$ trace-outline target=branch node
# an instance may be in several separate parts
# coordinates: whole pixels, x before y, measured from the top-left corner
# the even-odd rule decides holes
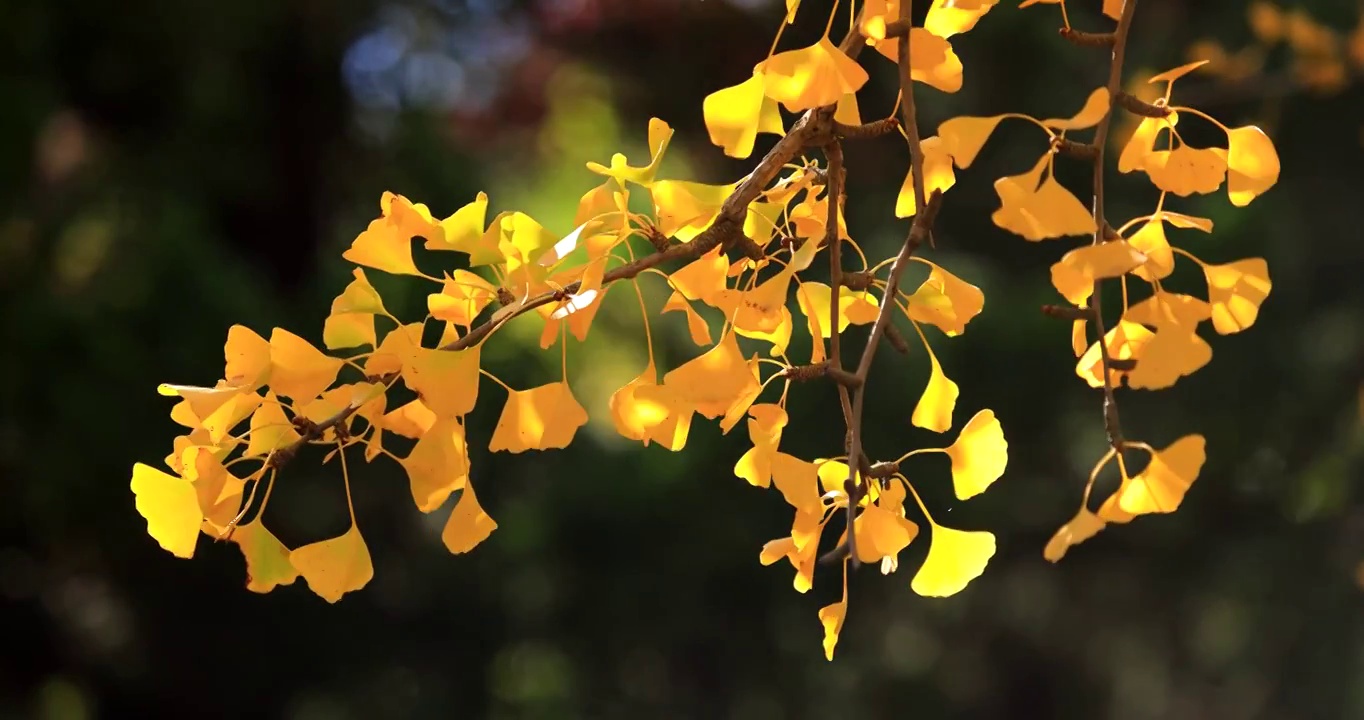
[[[1092,311],[1086,308],[1080,308],[1072,306],[1058,305],[1043,305],[1041,310],[1044,315],[1054,318],[1069,321],[1075,321],[1088,320],[1092,319]]]
[[[1148,103],[1120,89],[1114,95],[1114,101],[1121,107],[1131,113],[1142,117],[1161,118],[1167,117],[1171,111],[1167,106]]]
[[[855,272],[844,272],[841,276],[841,285],[853,291],[864,291],[868,289],[872,286],[874,279],[874,275],[867,271],[859,271]]]
[[[1057,154],[1072,158],[1084,160],[1092,162],[1097,155],[1097,149],[1093,144],[1076,142],[1065,138],[1057,138],[1053,143],[1053,147]]]
[[[887,323],[884,328],[884,338],[891,346],[897,352],[902,355],[910,355],[910,346],[893,323]]]
[[[857,140],[874,138],[889,134],[893,132],[900,127],[900,120],[893,116],[860,125],[848,125],[834,121],[834,134],[841,138]]]
[[[899,474],[900,470],[898,463],[891,461],[881,461],[871,465],[867,473],[867,477],[871,479],[884,479]]]
[[[1098,33],[1087,32],[1064,27],[1059,29],[1059,33],[1062,38],[1079,47],[1112,47],[1116,41],[1116,34],[1112,32]]]
[[[655,251],[661,253],[667,250],[670,244],[671,240],[668,236],[663,233],[655,226],[651,224],[646,227],[645,232],[647,239],[655,249]]]

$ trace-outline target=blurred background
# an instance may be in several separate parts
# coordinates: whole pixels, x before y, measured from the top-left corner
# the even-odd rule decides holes
[[[1364,363],[1364,101],[1359,7],[1350,0],[1295,1],[1282,6],[1141,0],[1126,67],[1133,82],[1198,57],[1215,62],[1176,85],[1175,97],[1232,125],[1258,123],[1275,139],[1284,166],[1278,186],[1243,210],[1219,194],[1172,201],[1173,209],[1214,219],[1214,235],[1173,229],[1170,239],[1212,263],[1265,256],[1275,285],[1253,329],[1211,340],[1213,363],[1168,391],[1120,393],[1127,434],[1160,447],[1193,431],[1207,436],[1209,460],[1179,512],[1109,529],[1052,565],[1040,553],[1048,537],[1075,512],[1087,472],[1104,449],[1099,396],[1075,378],[1069,327],[1037,312],[1056,298],[1046,271],[1073,242],[1027,243],[992,226],[993,179],[1027,169],[1046,143],[1033,127],[1005,124],[947,198],[933,259],[986,291],[986,309],[959,339],[931,335],[947,373],[961,386],[957,423],[984,406],[997,411],[1011,446],[1008,473],[986,495],[959,504],[948,489],[946,463],[925,459],[914,479],[943,523],[996,532],[1000,549],[983,576],[952,599],[918,598],[908,584],[927,543],[915,543],[890,577],[867,568],[850,579],[851,608],[834,663],[823,660],[818,608],[838,599],[838,573],[822,567],[808,596],[793,592],[789,565],[759,566],[761,545],[790,531],[790,511],[776,492],[752,488],[731,473],[749,440],[701,421],[681,454],[622,441],[605,415],[607,397],[643,367],[640,321],[628,293],[610,295],[586,345],[570,345],[571,380],[593,419],[568,450],[517,455],[485,451],[501,402],[483,402],[468,425],[480,500],[500,528],[471,555],[449,556],[438,537],[446,512],[417,513],[399,467],[380,461],[355,473],[356,510],[377,569],[369,587],[329,606],[299,582],[264,596],[247,592],[239,550],[202,539],[193,561],[175,559],[147,535],[128,486],[132,463],[160,464],[177,432],[157,383],[213,384],[228,326],[285,327],[319,343],[330,300],[351,280],[340,253],[377,212],[382,191],[401,192],[444,216],[487,190],[494,211],[523,209],[555,232],[568,232],[579,195],[600,181],[583,163],[643,155],[651,115],[677,128],[664,175],[727,183],[751,168],[710,146],[701,117],[704,95],[743,80],[765,55],[784,8],[774,0],[294,0],[276,3],[55,0],[5,3],[0,22],[0,333],[0,718],[202,717],[889,718],[1364,718],[1364,506],[1360,492]],[[1059,11],[1005,1],[953,45],[966,67],[965,89],[951,96],[924,87],[918,101],[926,134],[949,116],[1014,111],[1065,117],[1105,78],[1104,52],[1074,48],[1058,39]],[[850,233],[877,259],[894,253],[907,226],[890,215],[908,157],[893,136],[848,147]],[[876,458],[946,442],[908,422],[929,371],[925,356],[878,358],[866,442]],[[346,527],[344,496],[333,466],[296,462],[274,496],[271,526],[290,547],[338,534]],[[811,385],[796,389],[783,445],[808,455],[838,453],[834,393]],[[485,364],[518,388],[555,376],[559,353],[540,353],[532,326],[488,346]],[[1108,215],[1119,220],[1150,212],[1156,195],[1140,178],[1112,179]],[[863,118],[887,114],[895,96],[893,66],[869,52]],[[681,316],[671,313],[653,324],[668,368],[695,355]],[[370,273],[400,317],[421,317],[425,287]],[[828,3],[808,0],[782,48],[810,44],[822,30]],[[1095,2],[1071,2],[1075,27],[1104,30]],[[1082,190],[1088,171],[1066,167],[1060,179]],[[1171,284],[1201,294],[1197,272]]]

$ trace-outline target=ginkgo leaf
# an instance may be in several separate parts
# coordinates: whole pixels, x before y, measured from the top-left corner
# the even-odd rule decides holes
[[[207,533],[216,536],[226,531],[237,516],[241,507],[245,481],[229,473],[211,447],[194,446],[185,449],[182,476],[194,486],[200,510],[205,520],[203,530]]]
[[[476,403],[478,392],[481,345],[475,345],[466,349],[455,351],[421,348],[414,348],[403,361],[401,373],[405,384],[416,392],[426,406],[439,417],[462,416],[472,411]]]
[[[998,0],[933,0],[923,24],[924,29],[942,38],[948,38],[956,34],[970,31],[980,19],[993,7],[997,4]]]
[[[704,319],[700,316],[681,292],[675,290],[662,308],[662,312],[680,311],[685,314],[690,337],[696,345],[706,347],[713,343],[710,332],[709,326]]]
[[[1191,62],[1161,73],[1156,74],[1149,79],[1148,83],[1153,84],[1161,82],[1172,82],[1209,63],[1209,60],[1205,59]]]
[[[1147,282],[1162,280],[1173,271],[1175,263],[1173,251],[1164,231],[1164,223],[1158,218],[1152,218],[1142,225],[1127,241],[1130,246],[1146,257],[1145,262],[1131,272]]]
[[[979,288],[962,280],[938,265],[924,261],[932,267],[928,278],[911,294],[906,297],[905,311],[911,320],[932,325],[950,337],[962,334],[967,324],[983,310],[984,294]]]
[[[888,557],[894,558],[906,547],[910,544],[917,534],[918,527],[897,514],[876,505],[868,505],[862,509],[854,523],[855,531],[855,545],[859,562],[870,564],[875,564]]]
[[[1083,542],[1093,537],[1106,526],[1106,522],[1094,513],[1085,508],[1081,508],[1075,517],[1059,528],[1046,545],[1043,552],[1044,558],[1053,563],[1060,561],[1070,548]]]
[[[796,293],[800,309],[811,321],[811,327],[820,327],[820,338],[830,338],[833,322],[830,317],[832,290],[827,284],[816,282],[803,282]],[[851,324],[870,324],[875,322],[880,307],[875,296],[866,291],[853,291],[842,287],[839,298],[839,315],[837,332],[841,333]]]
[[[826,660],[832,661],[839,636],[845,620],[847,608],[846,597],[838,602],[824,607],[819,610],[818,615],[824,633],[823,644]]]
[[[1113,20],[1120,20],[1125,4],[1126,0],[1103,0],[1102,13]]]
[[[465,270],[457,269],[445,279],[440,293],[427,295],[428,310],[435,319],[467,327],[471,326],[478,315],[497,295],[496,289],[482,277]]]
[[[857,62],[851,59],[825,35],[812,46],[775,54],[754,69],[763,78],[765,95],[783,104],[790,112],[800,112],[817,107],[835,105],[845,93],[856,93],[868,80],[868,74]]]
[[[1123,239],[1080,247],[1067,253],[1051,267],[1051,279],[1054,286],[1067,300],[1076,305],[1084,303],[1091,296],[1095,280],[1119,277],[1142,265],[1148,258]]]
[[[910,29],[910,64],[912,80],[923,83],[947,93],[955,93],[961,89],[963,82],[963,65],[948,41],[923,28],[916,27]],[[877,49],[888,48],[888,52],[882,52],[893,61],[898,62],[898,41],[890,41],[877,44]]]
[[[1115,493],[1118,507],[1124,512],[1133,515],[1153,513],[1168,513],[1177,510],[1191,485],[1197,478],[1206,458],[1204,436],[1193,434],[1182,437],[1164,449],[1153,453],[1148,465],[1141,473],[1125,481]]]
[[[973,117],[963,116],[950,119],[939,125],[937,131],[937,136],[942,138],[950,155],[961,170],[970,166],[999,123],[1009,115],[998,115],[990,117]]]
[[[690,263],[673,272],[669,277],[669,283],[689,301],[705,301],[725,289],[730,265],[729,260],[720,247],[716,247]]]
[[[138,512],[147,522],[147,532],[164,549],[178,557],[187,559],[193,556],[201,526],[204,519],[194,486],[186,479],[171,475],[141,463],[135,463],[130,485],[135,497],[135,506]]]
[[[331,314],[324,320],[323,337],[324,347],[331,350],[375,345],[376,339],[374,320],[372,315],[355,313]]]
[[[378,424],[388,430],[410,438],[420,438],[436,423],[437,417],[421,400],[417,399],[409,402],[385,414]]]
[[[758,133],[784,134],[781,116],[776,102],[764,93],[765,82],[762,75],[756,72],[745,82],[712,93],[703,100],[703,112],[705,123],[712,143],[722,148],[725,154],[731,157],[742,159],[750,156]]]
[[[1212,307],[1211,319],[1215,330],[1220,334],[1233,334],[1250,327],[1257,319],[1260,306],[1270,293],[1272,286],[1266,261],[1262,258],[1249,258],[1221,265],[1202,265],[1208,287],[1208,299]]]
[[[1227,173],[1227,152],[1219,148],[1193,148],[1186,145],[1181,145],[1173,150],[1152,151],[1146,154],[1143,163],[1143,168],[1152,182],[1159,189],[1183,197],[1195,194],[1206,194],[1218,191]]]
[[[451,216],[440,221],[439,225],[442,231],[442,237],[426,239],[425,248],[429,250],[442,251],[458,251],[471,254],[477,249],[478,243],[484,232],[488,205],[488,196],[483,192],[479,192],[474,200],[455,211]]]
[[[230,538],[239,548],[245,560],[247,576],[247,590],[258,593],[267,593],[278,586],[292,584],[300,574],[290,561],[290,550],[265,527],[258,517],[251,522],[236,527]]]
[[[1091,92],[1081,110],[1069,118],[1057,118],[1045,119],[1041,121],[1043,125],[1054,130],[1077,130],[1092,127],[1098,124],[1108,113],[1110,104],[1110,96],[1106,87],[1100,87]]]
[[[999,178],[994,185],[1002,206],[992,214],[992,221],[998,226],[1033,241],[1073,235],[1092,235],[1096,229],[1090,210],[1075,195],[1065,188],[1051,174],[1039,184],[1037,179],[1051,158],[1045,155],[1034,169],[1021,175]]]
[[[747,364],[748,372],[755,382],[744,385],[738,394],[734,398],[720,419],[719,426],[723,434],[730,432],[745,415],[764,387],[759,380],[760,376],[758,359],[755,355]]]
[[[233,325],[229,330],[227,340],[224,347],[225,363],[225,382],[231,386],[246,391],[253,391],[268,382],[271,367],[269,342],[253,331],[241,325]]]
[[[587,168],[593,172],[615,178],[621,183],[631,182],[647,187],[652,184],[674,131],[664,120],[657,118],[650,118],[648,130],[648,141],[650,153],[650,163],[646,166],[638,167],[629,165],[626,157],[620,153],[613,155],[609,168],[594,162],[587,163]]]
[[[664,384],[698,413],[710,419],[724,416],[738,399],[760,386],[758,378],[745,360],[737,342],[735,332],[729,332],[713,348],[664,375]]]
[[[380,200],[383,216],[371,222],[366,230],[359,235],[342,255],[345,260],[393,274],[422,275],[413,262],[411,243],[412,237],[422,237],[431,240],[443,241],[443,231],[423,204],[414,204],[404,197],[390,192],[385,192]]]
[[[547,230],[536,220],[523,212],[510,211],[499,213],[478,240],[470,255],[470,266],[506,263],[526,273],[532,272],[532,267],[544,271],[533,265],[541,255],[552,248],[560,238]]]
[[[429,513],[439,508],[452,492],[466,485],[470,464],[463,425],[450,416],[438,420],[423,434],[406,457],[400,461],[408,476],[415,505],[422,513]]]
[[[931,542],[927,557],[911,582],[912,590],[921,596],[946,597],[958,593],[983,572],[996,550],[996,542],[993,534],[983,531],[966,531],[945,527],[931,522]]]
[[[1227,185],[1230,201],[1235,206],[1242,207],[1247,205],[1256,197],[1265,192],[1276,183],[1280,172],[1280,161],[1272,141],[1259,127],[1246,126],[1227,130],[1229,145],[1227,153],[1228,179]]]
[[[281,405],[273,392],[267,392],[265,399],[251,417],[249,443],[243,455],[247,457],[268,455],[270,452],[288,447],[301,438],[291,421],[285,414]]]
[[[1212,359],[1212,348],[1196,332],[1198,324],[1212,315],[1210,304],[1191,296],[1158,291],[1152,297],[1129,308],[1123,319],[1136,322],[1156,328],[1156,335],[1148,341],[1142,352],[1141,359],[1128,376],[1128,385],[1135,389],[1161,389],[1172,386],[1180,378],[1191,374],[1207,364]]]
[[[485,513],[475,496],[473,486],[466,483],[456,504],[442,532],[442,541],[449,551],[456,554],[468,552],[490,536],[497,527],[497,523]]]
[[[271,386],[276,394],[298,401],[307,401],[316,397],[335,381],[337,374],[344,363],[343,359],[327,356],[302,338],[281,328],[274,328],[270,340]]]
[[[381,376],[401,371],[404,362],[420,345],[425,323],[417,322],[397,327],[387,333],[369,357],[364,360],[364,368],[370,376]]]
[[[813,463],[782,452],[775,452],[771,462],[771,479],[786,501],[799,512],[822,512],[821,495],[819,487],[818,467]],[[844,471],[846,476],[846,465]]]
[[[783,429],[788,421],[787,413],[780,405],[774,404],[752,405],[747,412],[751,417],[747,423],[750,439],[754,446],[745,453],[736,464],[734,470],[736,476],[746,480],[752,485],[760,487],[769,487],[772,474],[772,466]]]
[[[292,551],[289,556],[289,562],[307,582],[310,589],[329,603],[335,603],[346,593],[362,589],[373,578],[373,566],[367,546],[356,525],[352,523],[348,531],[340,536],[302,546]]]
[[[984,409],[975,414],[962,429],[956,441],[944,451],[951,459],[954,490],[958,499],[965,500],[982,493],[1003,474],[1007,465],[1007,456],[1008,445],[999,422],[992,410]]]
[[[680,451],[686,444],[694,409],[672,388],[650,382],[638,386],[633,390],[634,411],[641,421],[648,423],[643,432],[643,439],[646,445],[652,441],[671,451]]]
[[[1125,144],[1119,158],[1118,165],[1119,172],[1126,173],[1145,168],[1146,159],[1153,151],[1155,143],[1160,132],[1176,125],[1178,121],[1178,113],[1172,112],[1164,118],[1144,117],[1134,130],[1133,134]]]
[[[926,196],[931,196],[935,190],[945,192],[955,184],[955,174],[953,170],[953,161],[945,141],[937,136],[922,139],[921,144],[923,156],[924,191]],[[911,167],[897,197],[895,211],[896,217],[910,217],[917,213],[914,191],[912,167]]]
[[[675,180],[655,181],[649,188],[655,209],[656,228],[665,236],[672,236],[683,242],[689,241],[709,226],[725,201],[733,191],[735,185],[710,185],[701,183]]]
[[[959,391],[957,384],[944,374],[936,357],[929,348],[929,357],[931,364],[931,375],[927,386],[913,412],[911,421],[914,426],[942,433],[950,429],[952,425],[952,417]]]
[[[490,452],[505,451],[517,453],[532,449],[541,450],[565,448],[571,442],[577,430],[588,422],[586,412],[573,395],[567,383],[560,381],[525,390],[510,393],[489,445]]]
[[[1154,337],[1154,333],[1137,323],[1121,319],[1118,324],[1109,330],[1105,336],[1105,341],[1111,358],[1122,360],[1134,359],[1140,365],[1147,346]],[[1099,343],[1095,341],[1077,361],[1076,373],[1092,387],[1104,387],[1102,351]],[[1113,369],[1111,373],[1110,381],[1113,386],[1119,386],[1126,372]]]

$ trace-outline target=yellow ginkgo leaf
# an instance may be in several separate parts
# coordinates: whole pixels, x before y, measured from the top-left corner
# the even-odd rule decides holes
[[[171,475],[141,463],[135,463],[130,485],[135,497],[135,506],[139,514],[147,521],[148,533],[164,549],[181,558],[192,558],[204,519],[195,488],[188,480]]]
[[[1154,146],[1160,132],[1177,125],[1179,114],[1172,112],[1164,118],[1144,117],[1124,146],[1119,158],[1118,165],[1119,172],[1126,173],[1144,169],[1147,157],[1153,152]]]
[[[1103,0],[1102,13],[1113,20],[1120,20],[1126,0]]]
[[[984,294],[978,287],[964,281],[936,264],[923,261],[933,267],[928,277],[912,294],[905,296],[905,309],[909,318],[914,321],[933,325],[950,337],[962,334],[967,324],[983,310]]]
[[[693,342],[699,346],[708,346],[713,343],[709,326],[703,318],[695,310],[681,292],[674,291],[662,308],[662,312],[681,311],[685,315],[690,336]]]
[[[855,519],[855,545],[859,562],[867,564],[878,564],[885,558],[894,558],[916,538],[918,528],[915,524],[906,520],[897,513],[875,505],[866,505]]]
[[[323,337],[324,347],[331,350],[375,345],[376,339],[374,320],[372,315],[356,313],[331,314],[324,320]]]
[[[1043,125],[1054,130],[1078,130],[1095,126],[1108,114],[1110,102],[1110,95],[1105,87],[1099,87],[1090,94],[1081,110],[1069,118],[1055,118],[1042,120]]]
[[[947,143],[940,137],[934,136],[921,140],[923,156],[924,190],[926,196],[931,196],[935,190],[945,192],[955,184],[955,176],[952,157],[949,153]],[[907,173],[897,198],[895,210],[896,217],[906,218],[917,213],[913,182],[912,166]]]
[[[518,453],[528,450],[562,449],[571,442],[578,428],[586,424],[588,418],[586,412],[573,395],[567,383],[560,381],[525,390],[511,392],[491,438],[489,449],[494,452],[503,451]]]
[[[442,230],[442,236],[438,238],[428,238],[424,248],[429,250],[446,251],[458,251],[471,254],[477,249],[479,241],[484,232],[488,205],[488,196],[483,192],[479,192],[474,200],[459,209],[439,223]]]
[[[344,363],[342,359],[327,356],[302,338],[281,328],[275,328],[270,338],[271,386],[276,394],[298,401],[308,401],[318,396],[335,381],[337,374]]]
[[[614,178],[622,184],[632,182],[646,187],[652,184],[674,131],[666,122],[658,118],[650,118],[648,130],[648,141],[651,158],[648,166],[638,167],[630,166],[625,156],[619,152],[613,155],[609,168],[594,162],[588,162],[586,167],[593,172]]]
[[[1265,192],[1276,183],[1280,173],[1280,161],[1272,141],[1259,127],[1246,126],[1227,130],[1229,145],[1227,156],[1229,197],[1233,205],[1240,207],[1248,205],[1254,198]]]
[[[966,531],[945,527],[931,522],[931,542],[927,557],[910,584],[913,591],[922,596],[945,597],[958,593],[983,572],[996,550],[996,542],[993,534],[983,531]]]
[[[857,62],[851,59],[825,35],[813,45],[805,48],[778,53],[759,65],[755,71],[763,77],[765,95],[783,104],[790,112],[799,112],[818,107],[834,105],[847,93],[856,93],[868,80],[868,74]]]
[[[229,386],[245,391],[254,391],[269,381],[270,365],[270,343],[253,331],[241,325],[233,325],[229,330],[227,340],[224,347],[225,363],[225,381]]]
[[[963,82],[963,65],[948,41],[923,28],[914,27],[910,29],[911,80],[923,83],[947,93],[955,93],[961,89]],[[893,61],[898,62],[898,41],[890,41],[877,44],[878,51],[887,46],[889,51],[882,52]]]
[[[721,247],[716,247],[690,263],[673,272],[669,277],[670,284],[689,301],[704,301],[725,289],[730,264]]]
[[[1051,174],[1038,185],[1037,180],[1051,156],[1043,156],[1036,167],[1022,175],[999,178],[994,185],[1002,206],[991,216],[996,225],[1032,241],[1075,235],[1092,235],[1096,229],[1090,210],[1075,195],[1065,188]]]
[[[773,455],[771,465],[771,480],[789,504],[799,512],[818,514],[822,512],[820,484],[818,472],[821,468],[810,462],[782,452],[778,452]],[[845,465],[843,478],[847,477]]]
[[[1196,332],[1198,324],[1212,315],[1210,304],[1192,296],[1157,291],[1151,298],[1130,307],[1123,319],[1156,328],[1156,335],[1147,342],[1137,366],[1128,376],[1128,385],[1135,389],[1163,389],[1171,386],[1182,377],[1191,374],[1208,363],[1212,357],[1212,349]]]
[[[980,19],[993,7],[997,4],[998,0],[933,0],[924,21],[924,29],[942,38],[948,38],[956,34],[970,31]]]
[[[273,392],[267,392],[265,399],[252,415],[250,426],[250,435],[247,449],[243,453],[245,457],[264,456],[273,451],[285,448],[297,441],[300,437],[289,418],[285,414],[281,405]]]
[[[764,94],[764,77],[756,72],[752,77],[742,83],[712,93],[703,100],[703,112],[705,123],[712,143],[722,148],[727,156],[741,159],[749,157],[752,152],[757,134],[762,133],[784,134],[784,130],[780,113],[776,102]]]
[[[476,403],[478,392],[481,345],[474,346],[456,351],[422,348],[414,348],[403,362],[401,373],[405,384],[416,392],[426,406],[439,417],[462,416],[472,411]]]
[[[377,424],[385,429],[410,438],[419,438],[433,426],[437,419],[436,414],[429,409],[421,400],[417,399],[409,402],[385,414]]]
[[[802,282],[796,293],[800,309],[810,320],[810,327],[819,327],[819,338],[830,338],[833,322],[830,317],[832,289],[827,285],[817,282]],[[838,332],[842,332],[851,324],[870,324],[875,322],[879,309],[877,298],[867,291],[853,291],[843,287],[840,291],[839,302]]]
[[[1210,304],[1198,298],[1188,295],[1159,290],[1142,302],[1132,305],[1124,315],[1124,319],[1161,329],[1174,325],[1194,328],[1201,322],[1210,318],[1212,313]]]
[[[1139,366],[1143,359],[1146,347],[1154,337],[1154,333],[1137,323],[1121,319],[1116,326],[1108,330],[1105,340],[1111,358],[1122,360],[1134,359]],[[1102,351],[1100,345],[1096,340],[1077,361],[1076,373],[1092,387],[1104,387]],[[1122,379],[1126,372],[1113,369],[1111,373],[1110,381],[1113,386],[1120,386]]]
[[[450,416],[437,420],[420,438],[406,457],[400,461],[408,476],[415,505],[422,513],[429,513],[440,507],[452,492],[466,485],[470,464],[463,425]]]
[[[1206,459],[1206,444],[1203,435],[1193,434],[1182,437],[1164,449],[1154,452],[1146,468],[1139,474],[1125,481],[1115,493],[1118,506],[1123,512],[1133,515],[1174,512],[1178,508],[1192,484],[1197,478]]]
[[[928,352],[931,365],[931,375],[927,386],[913,412],[911,421],[914,426],[942,433],[950,429],[952,425],[952,417],[959,391],[957,384],[944,374],[938,360],[929,347]]]
[[[292,551],[289,556],[289,562],[307,582],[310,589],[329,603],[335,603],[346,593],[362,589],[373,578],[373,566],[367,546],[356,525],[352,523],[350,529],[341,536],[302,546]]]
[[[681,242],[688,242],[710,225],[725,201],[733,191],[734,185],[711,185],[694,182],[674,180],[655,181],[649,188],[655,208],[656,227],[663,235],[676,237]]]
[[[752,485],[760,487],[768,487],[772,477],[772,465],[783,430],[788,420],[787,412],[779,405],[775,404],[752,405],[748,411],[751,418],[747,422],[750,439],[754,446],[747,451],[736,464],[734,470],[736,476],[746,480]]]
[[[1054,287],[1072,304],[1079,305],[1086,302],[1092,293],[1095,280],[1119,277],[1142,265],[1148,258],[1126,241],[1118,240],[1094,245],[1086,245],[1066,253],[1061,259],[1051,267],[1051,277]]]
[[[467,327],[471,326],[478,315],[497,295],[496,289],[482,277],[465,270],[457,269],[446,277],[441,292],[427,295],[428,310],[435,319]]]
[[[1161,73],[1155,74],[1147,82],[1153,84],[1161,82],[1172,82],[1205,65],[1210,61],[1205,59],[1191,62]]]
[[[290,562],[290,550],[265,527],[258,517],[251,522],[236,527],[230,538],[239,548],[245,560],[247,576],[247,590],[258,593],[267,593],[279,586],[292,584],[299,576],[299,572]]]
[[[846,595],[843,600],[819,609],[818,616],[824,632],[823,643],[826,660],[832,661],[839,636],[845,620],[847,608]]]
[[[1203,265],[1208,288],[1208,299],[1212,307],[1211,317],[1214,328],[1219,334],[1233,334],[1250,327],[1257,319],[1260,306],[1270,293],[1272,286],[1266,261],[1262,258],[1249,258],[1222,265]]]
[[[999,422],[992,410],[984,409],[975,414],[962,429],[956,441],[944,451],[951,459],[954,490],[958,499],[965,500],[982,493],[1003,474],[1007,465],[1007,456],[1008,445]]]
[[[1227,152],[1219,148],[1193,148],[1186,145],[1181,145],[1173,150],[1152,151],[1145,156],[1143,167],[1153,184],[1159,189],[1183,197],[1195,194],[1205,194],[1217,191],[1226,177],[1227,169]]]
[[[183,454],[182,476],[194,486],[199,506],[205,520],[203,531],[215,537],[225,533],[241,509],[245,481],[231,474],[224,466],[221,459],[213,452],[213,448],[202,446],[193,446],[186,449]]]
[[[1053,563],[1060,561],[1070,548],[1083,542],[1093,537],[1106,526],[1106,522],[1094,513],[1085,508],[1081,508],[1077,515],[1060,528],[1056,532],[1046,545],[1043,552],[1044,558]]]
[[[411,240],[414,236],[443,242],[443,232],[424,204],[412,204],[406,197],[386,191],[380,200],[383,216],[371,222],[366,230],[360,234],[343,254],[343,258],[351,262],[393,274],[422,275],[412,260]]]
[[[965,116],[952,118],[939,125],[937,131],[937,136],[942,138],[948,151],[958,168],[965,169],[970,166],[997,126],[1008,115],[999,115],[990,117],[971,117]]]
[[[380,376],[398,372],[402,369],[403,363],[420,344],[424,329],[424,323],[417,322],[399,326],[388,332],[370,356],[364,360],[364,368],[370,376]]]
[[[1158,217],[1154,217],[1143,224],[1126,242],[1147,259],[1140,266],[1132,270],[1133,274],[1148,282],[1162,280],[1174,271],[1174,254],[1165,234],[1164,224]]]
[[[614,393],[609,400],[609,407],[617,432],[626,438],[638,441],[645,440],[647,430],[663,421],[667,413],[665,409],[636,401],[635,392],[639,387],[646,385],[656,385],[657,377],[655,365],[651,361],[642,373]]]
[[[508,262],[512,268],[524,268],[533,264],[546,252],[550,250],[561,239],[527,214],[517,211],[507,211],[496,216],[476,243],[470,255],[470,266],[477,266]],[[535,270],[527,268],[522,272],[530,273],[542,271],[537,265]]]
[[[442,532],[442,541],[450,552],[457,554],[468,552],[486,539],[497,528],[497,524],[482,508],[475,495],[473,486],[466,483],[456,504]]]
[[[643,433],[644,444],[654,442],[665,448],[675,452],[684,448],[687,439],[694,410],[674,389],[651,382],[637,386],[633,391],[634,411],[641,422],[647,423]]]
[[[680,399],[697,412],[710,419],[724,416],[738,399],[759,387],[760,383],[754,371],[746,361],[738,345],[735,332],[729,332],[712,349],[669,372],[664,377],[664,382]]]

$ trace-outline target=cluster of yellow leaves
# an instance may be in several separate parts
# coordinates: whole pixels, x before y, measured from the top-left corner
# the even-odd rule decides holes
[[[1257,0],[1247,6],[1247,21],[1253,37],[1252,42],[1233,52],[1215,39],[1205,38],[1194,43],[1187,52],[1191,60],[1208,60],[1208,73],[1227,83],[1251,83],[1269,80],[1264,77],[1266,62],[1277,48],[1285,46],[1290,56],[1288,72],[1294,82],[1308,92],[1320,95],[1332,95],[1343,91],[1364,68],[1364,15],[1349,32],[1340,32],[1318,21],[1301,7],[1285,8],[1266,0]]]

